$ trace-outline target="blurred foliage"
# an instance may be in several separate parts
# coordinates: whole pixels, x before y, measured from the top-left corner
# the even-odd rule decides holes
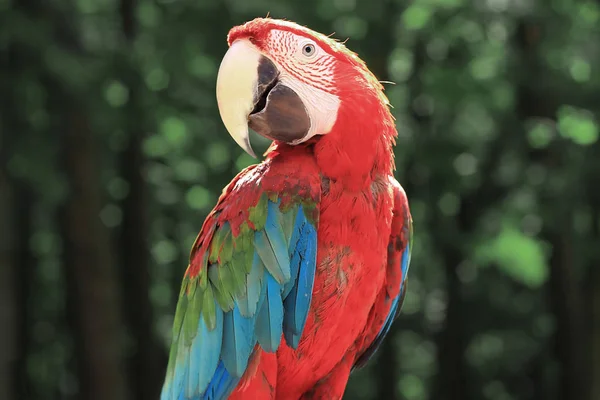
[[[600,325],[600,276],[597,272],[600,214],[599,180],[600,2],[593,0],[313,0],[299,1],[128,0],[0,0],[1,101],[0,124],[0,190],[10,191],[14,201],[0,203],[13,217],[0,222],[14,227],[14,259],[0,258],[14,273],[2,290],[14,292],[11,319],[16,336],[0,336],[1,349],[16,350],[12,383],[19,387],[3,398],[80,399],[85,381],[76,362],[79,334],[70,322],[69,273],[63,266],[71,243],[62,228],[63,210],[78,183],[63,164],[66,152],[79,152],[78,147],[64,150],[71,114],[82,119],[93,142],[93,151],[84,154],[95,158],[101,207],[96,215],[112,241],[105,250],[118,255],[128,209],[123,205],[138,189],[124,171],[132,138],[140,137],[143,211],[148,225],[127,234],[142,237],[150,258],[138,267],[148,272],[152,323],[150,331],[137,334],[125,321],[119,329],[123,358],[134,357],[144,334],[157,338],[161,357],[166,355],[177,294],[192,243],[223,188],[238,171],[255,162],[231,141],[220,121],[214,93],[217,72],[230,27],[260,15],[287,18],[343,40],[362,57],[381,80],[395,82],[386,86],[400,133],[396,150],[397,176],[409,195],[416,233],[408,291],[403,312],[385,346],[367,368],[352,375],[345,399],[599,399],[600,391]],[[120,303],[149,300],[135,297],[117,272]],[[136,393],[138,382],[127,372],[126,392]],[[132,267],[115,255],[114,271],[126,271]],[[255,136],[253,146],[263,151],[269,144]]]

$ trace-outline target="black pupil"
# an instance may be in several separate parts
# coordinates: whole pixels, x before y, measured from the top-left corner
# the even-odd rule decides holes
[[[311,54],[313,50],[312,47],[313,46],[307,45],[304,49],[305,53],[310,54]]]

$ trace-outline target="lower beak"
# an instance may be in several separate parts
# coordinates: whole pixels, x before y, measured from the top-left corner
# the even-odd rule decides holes
[[[224,57],[218,73],[216,95],[221,118],[230,135],[251,156],[256,157],[250,144],[248,128],[267,138],[290,143],[297,143],[308,134],[311,124],[307,109],[296,92],[279,81],[280,74],[275,64],[246,39],[234,41]]]

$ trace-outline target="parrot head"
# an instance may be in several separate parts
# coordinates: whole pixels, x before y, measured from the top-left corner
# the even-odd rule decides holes
[[[255,157],[249,141],[249,128],[272,141],[295,145],[327,136],[336,136],[337,143],[352,140],[358,152],[369,152],[369,143],[377,136],[386,136],[388,148],[395,135],[395,128],[381,84],[358,57],[341,43],[331,38],[291,22],[268,18],[258,18],[243,25],[235,27],[229,32],[228,39],[229,48],[222,61],[218,72],[216,93],[220,114],[227,131],[245,151]],[[354,137],[341,137],[353,131],[358,131]],[[360,129],[369,121],[372,129]]]

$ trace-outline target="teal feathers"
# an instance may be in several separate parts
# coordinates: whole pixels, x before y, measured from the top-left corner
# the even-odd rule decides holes
[[[287,202],[284,208],[277,197],[263,194],[248,213],[248,220],[235,229],[226,221],[212,230],[213,234],[209,245],[204,247],[205,256],[195,258],[202,260],[197,277],[186,274],[179,300],[173,330],[173,342],[165,384],[160,400],[223,399],[231,392],[245,371],[257,343],[265,352],[277,351],[283,336],[290,347],[297,347],[304,327],[310,306],[315,271],[317,244],[316,222],[313,217],[315,204],[301,198],[296,202]],[[307,204],[309,213],[305,213]]]

